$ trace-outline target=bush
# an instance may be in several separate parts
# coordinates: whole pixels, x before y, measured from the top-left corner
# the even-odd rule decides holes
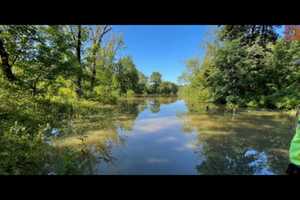
[[[74,84],[71,80],[67,80],[62,77],[58,77],[52,85],[48,87],[48,91],[46,97],[52,101],[61,103],[70,104],[74,104],[78,99],[77,100],[77,95],[75,91],[76,86]]]
[[[116,103],[117,99],[117,94],[112,95],[114,94],[113,93],[110,87],[106,86],[103,86],[101,85],[94,88],[94,93],[95,97],[94,99],[101,102],[107,104],[105,103],[109,104],[112,103]]]

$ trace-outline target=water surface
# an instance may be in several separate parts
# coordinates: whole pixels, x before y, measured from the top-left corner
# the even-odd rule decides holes
[[[86,143],[97,159],[93,173],[98,174],[176,174],[180,175],[213,174],[255,174],[260,175],[283,174],[288,163],[288,151],[289,143],[293,134],[293,128],[294,122],[291,116],[282,112],[255,110],[241,110],[235,114],[213,107],[191,105],[175,98],[141,98],[133,101],[123,101],[112,111],[105,112],[100,116],[92,116],[74,123],[83,130],[86,137]],[[80,144],[77,134],[66,136],[60,139],[60,145],[73,146]]]

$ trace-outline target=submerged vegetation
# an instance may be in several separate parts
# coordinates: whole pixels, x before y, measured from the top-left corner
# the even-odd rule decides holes
[[[179,116],[183,123],[183,132],[188,133],[197,133],[197,138],[196,143],[202,147],[199,156],[205,156],[205,160],[201,164],[197,166],[197,171],[201,174],[253,174],[283,174],[289,162],[288,155],[288,148],[295,129],[294,125],[295,117],[294,113],[273,111],[261,109],[240,109],[238,113],[231,113],[227,112],[225,106],[215,106],[208,104],[197,104],[187,104],[188,112]],[[255,156],[247,156],[247,152],[251,151],[260,152],[257,156],[257,163],[253,162],[254,167],[250,163]],[[204,109],[207,105],[211,108],[208,111]],[[266,157],[260,160],[260,156]]]

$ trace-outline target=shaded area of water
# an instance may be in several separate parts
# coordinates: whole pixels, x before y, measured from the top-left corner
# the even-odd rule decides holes
[[[253,174],[260,175],[283,174],[288,163],[288,153],[289,143],[293,134],[294,119],[287,114],[280,112],[249,110],[240,111],[233,115],[219,108],[212,108],[207,110],[206,105],[191,105],[175,98],[141,98],[133,100],[122,101],[111,110],[103,110],[103,115],[93,116],[73,122],[72,127],[80,130],[85,137],[86,144],[95,157],[93,173],[98,174]],[[80,141],[75,133],[60,138],[56,141],[57,145],[78,147]]]

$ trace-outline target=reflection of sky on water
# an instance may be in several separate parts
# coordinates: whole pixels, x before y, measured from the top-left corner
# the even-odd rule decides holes
[[[179,100],[175,102],[170,104],[163,104],[160,106],[160,110],[158,113],[154,113],[150,111],[149,106],[148,109],[143,112],[140,113],[138,117],[138,119],[145,119],[161,117],[177,116],[175,115],[179,112],[187,112],[187,109],[183,100]]]
[[[272,175],[274,174],[268,165],[268,158],[266,153],[264,152],[259,152],[254,149],[249,149],[245,152],[244,157],[249,158],[251,158],[251,162],[247,165],[254,171],[254,175]]]
[[[238,113],[234,120],[231,116],[230,113],[226,115],[222,112],[212,113],[189,113],[184,101],[176,101],[168,104],[149,100],[147,108],[138,114],[134,121],[130,121],[130,129],[117,128],[117,132],[124,142],[116,144],[113,140],[111,143],[111,153],[114,158],[113,163],[108,163],[102,162],[99,166],[99,173],[102,174],[244,174],[265,175],[280,174],[286,165],[287,137],[289,126],[287,122],[288,118],[284,117],[277,113],[265,112],[248,112]]]
[[[149,108],[140,113],[136,120],[132,129],[128,135],[124,146],[116,146],[112,149],[112,153],[116,159],[114,164],[106,164],[102,163],[100,167],[100,171],[105,174],[188,174],[197,174],[195,166],[201,164],[201,158],[194,151],[196,147],[192,142],[195,140],[196,134],[186,134],[182,133],[182,125],[180,120],[175,116],[179,112],[186,112],[186,108],[183,101],[178,101],[169,105],[161,104],[159,112],[153,113]]]

